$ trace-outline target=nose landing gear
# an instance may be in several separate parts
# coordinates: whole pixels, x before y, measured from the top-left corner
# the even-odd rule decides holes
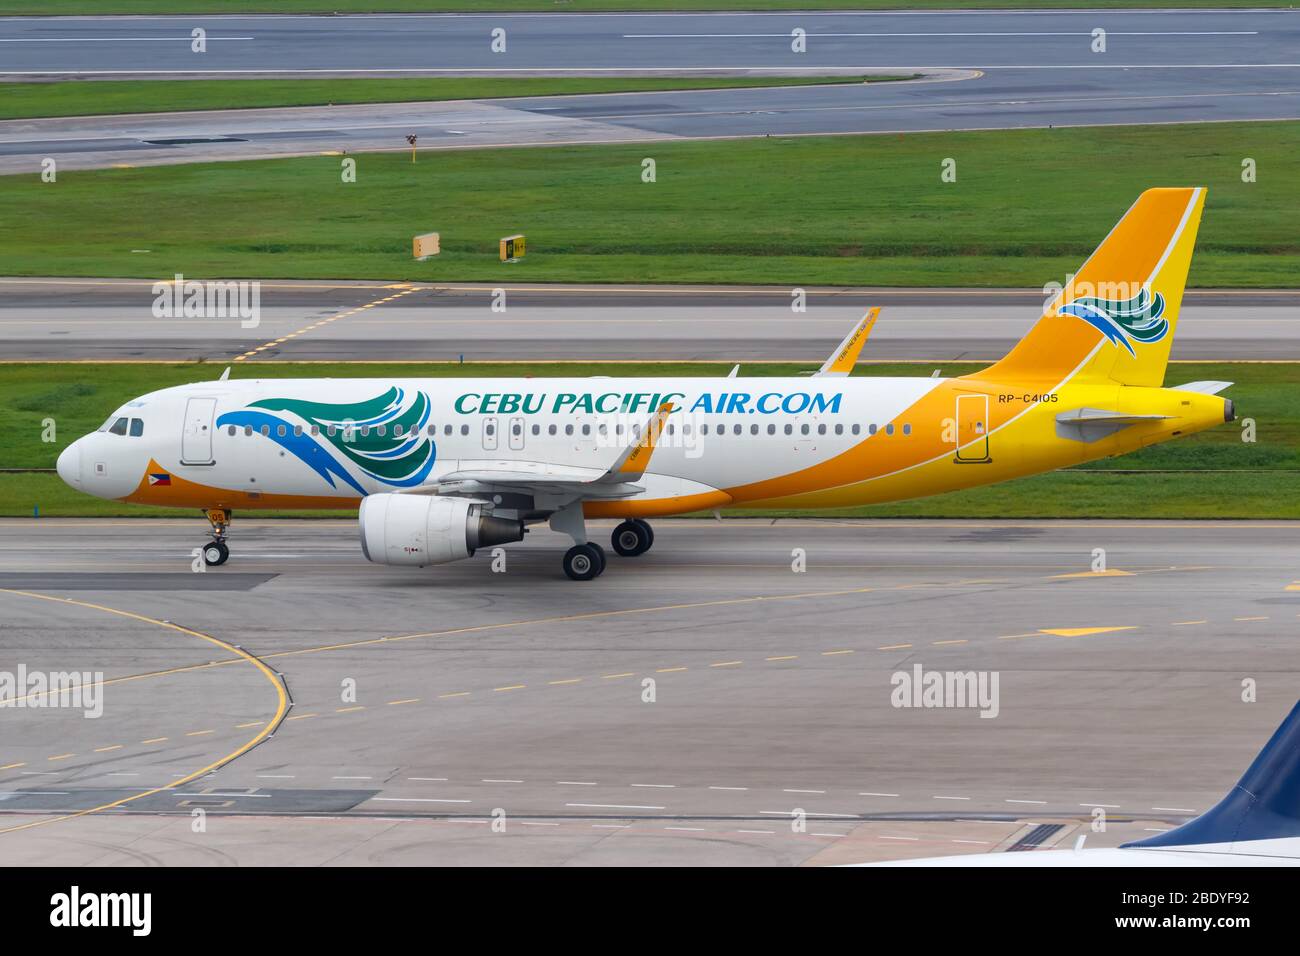
[[[204,511],[212,529],[213,540],[203,548],[202,555],[205,563],[209,566],[220,566],[228,560],[229,550],[226,540],[228,530],[233,513],[229,509],[219,508],[209,508]]]

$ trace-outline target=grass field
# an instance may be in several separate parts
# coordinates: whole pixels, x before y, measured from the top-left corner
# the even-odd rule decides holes
[[[1038,9],[1119,8],[1134,7],[1133,0],[1091,0],[1086,5],[1079,0],[907,0],[749,0],[495,0],[490,5],[493,12],[532,12],[789,10],[962,9]],[[254,13],[479,12],[484,4],[471,0],[186,0],[185,13]],[[177,0],[47,0],[38,4],[28,0],[0,0],[0,15],[145,14],[176,14]],[[1262,8],[1290,6],[1287,0],[1143,0],[1141,8],[1193,8],[1197,7]]]
[[[1235,400],[1239,419],[1254,419],[1257,441],[1244,443],[1240,421],[1119,458],[989,487],[909,502],[813,514],[856,516],[1132,518],[1300,518],[1300,407],[1293,399],[1300,385],[1300,363],[1182,363],[1171,366],[1168,385],[1199,380],[1227,380],[1237,383],[1227,394]],[[212,365],[80,364],[0,364],[0,404],[8,410],[8,428],[0,431],[0,468],[50,468],[66,443],[97,427],[121,402],[155,388],[213,378],[221,371]],[[256,372],[241,366],[236,377],[486,376],[637,375],[725,375],[730,366],[687,363],[607,366],[596,364],[530,366],[523,364],[328,364],[258,363]],[[48,473],[0,473],[0,516],[30,516],[37,505],[42,515],[175,515],[174,511],[108,502],[77,493]],[[928,373],[930,366],[883,364],[862,367],[856,375],[912,375]],[[747,376],[798,374],[814,366],[761,365],[746,368]],[[46,418],[55,419],[58,441],[46,444],[40,439]],[[963,362],[942,366],[944,375],[966,374],[980,366]]]
[[[13,275],[265,277],[616,282],[752,282],[782,284],[1040,286],[1077,268],[1141,191],[1153,185],[1206,184],[1210,190],[1189,283],[1198,287],[1300,286],[1300,239],[1297,235],[1300,122],[1279,122],[743,140],[430,152],[413,165],[405,151],[357,156],[357,183],[342,183],[339,156],[61,173],[52,185],[35,174],[0,177],[0,263]],[[513,266],[497,262],[497,238],[518,232],[528,235],[528,257]],[[422,264],[410,259],[411,235],[440,230],[443,254]],[[1241,182],[1242,157],[1257,161],[1258,182]],[[957,182],[940,182],[941,163],[955,158]],[[642,182],[643,158],[655,158],[657,182]]]
[[[416,78],[386,79],[66,81],[43,83],[0,83],[0,120],[9,119],[181,111],[479,99],[507,97],[697,89],[745,88],[890,81],[910,77],[800,77],[559,77]]]

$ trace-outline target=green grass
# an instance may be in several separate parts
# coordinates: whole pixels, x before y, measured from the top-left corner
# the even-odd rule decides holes
[[[1181,363],[1172,366],[1166,384],[1175,385],[1197,380],[1230,380],[1239,418],[1255,419],[1258,441],[1244,444],[1240,421],[1118,458],[987,487],[894,504],[820,512],[792,512],[828,516],[1139,518],[1300,518],[1300,407],[1293,399],[1300,386],[1300,363]],[[0,405],[7,409],[7,427],[0,431],[0,468],[52,468],[59,451],[70,441],[95,428],[122,402],[153,389],[216,377],[220,368],[209,365],[21,363],[0,365]],[[647,375],[659,376],[726,375],[729,365],[680,363],[603,365],[595,362],[536,366],[512,363],[470,364],[303,364],[267,362],[237,369],[236,377],[484,376]],[[30,516],[37,505],[44,516],[177,515],[176,511],[103,501],[75,492],[49,473],[0,473],[0,516]],[[925,375],[932,365],[879,364],[861,367],[855,375]],[[795,375],[815,366],[773,365],[746,366],[746,375]],[[981,367],[972,363],[942,364],[944,375],[964,375]],[[41,438],[45,418],[55,419],[58,441],[44,444]]]
[[[0,120],[13,119],[221,109],[314,106],[368,103],[402,102],[718,88],[745,88],[890,81],[909,77],[802,76],[798,77],[562,77],[529,77],[285,80],[208,80],[80,81],[0,83]]]
[[[1091,0],[1087,5],[1077,0],[907,0],[742,0],[492,0],[491,12],[682,11],[771,10],[976,9],[1032,9],[1133,8],[1135,0]],[[481,12],[484,4],[473,0],[186,0],[185,13],[248,13]],[[155,13],[175,14],[178,9],[177,0],[47,0],[38,4],[25,0],[0,0],[0,15],[144,14]],[[1289,0],[1142,0],[1142,8],[1181,7],[1241,8],[1290,6]]]
[[[359,155],[356,183],[342,183],[339,156],[60,173],[56,184],[43,183],[37,174],[0,177],[0,262],[8,274],[29,275],[357,278],[436,281],[751,282],[788,284],[1040,286],[1077,268],[1142,190],[1154,185],[1207,184],[1209,194],[1190,280],[1192,286],[1300,286],[1300,240],[1297,235],[1300,122],[1276,122],[743,140],[427,152],[414,165],[404,152]],[[513,266],[497,262],[497,238],[518,232],[528,235],[528,257]],[[412,235],[440,230],[444,254],[421,264],[409,256]],[[1258,183],[1241,182],[1242,156],[1257,160]],[[943,159],[957,160],[957,183],[940,182]],[[657,160],[657,182],[641,181],[644,157]]]

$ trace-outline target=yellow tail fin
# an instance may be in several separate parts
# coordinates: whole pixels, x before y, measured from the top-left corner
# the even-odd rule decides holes
[[[1162,386],[1206,192],[1205,188],[1151,188],[1142,194],[1023,339],[1001,360],[978,377],[1007,381],[1037,381],[1061,384],[1068,380],[1101,382],[1108,379],[1123,385]]]

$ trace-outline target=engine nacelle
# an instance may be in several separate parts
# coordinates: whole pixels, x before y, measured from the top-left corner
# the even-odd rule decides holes
[[[359,516],[361,542],[364,556],[372,562],[389,565],[421,566],[444,563],[471,557],[478,548],[523,540],[525,529],[522,521],[495,516],[485,511],[485,504],[461,498],[384,493],[370,495],[362,499]]]

